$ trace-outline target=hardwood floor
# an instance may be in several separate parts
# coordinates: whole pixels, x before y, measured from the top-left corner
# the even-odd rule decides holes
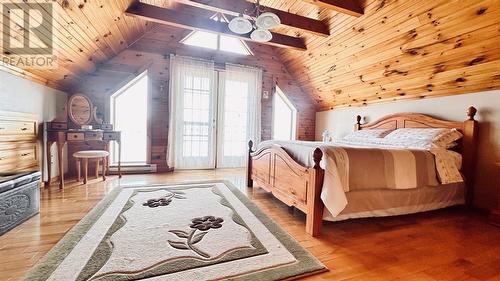
[[[487,223],[487,219],[481,215],[467,212],[459,208],[454,208],[420,214],[388,218],[372,218],[324,224],[323,237],[313,238],[305,233],[305,216],[298,211],[293,211],[259,188],[251,189],[244,188],[244,170],[217,170],[213,171],[183,171],[170,174],[138,175],[126,175],[120,180],[116,177],[110,177],[108,181],[92,180],[86,186],[69,182],[65,190],[61,192],[56,185],[42,191],[40,214],[4,235],[0,237],[0,280],[18,280],[63,237],[65,233],[83,217],[102,198],[117,185],[160,183],[221,178],[230,180],[252,199],[256,204],[293,236],[306,248],[329,268],[329,272],[309,277],[303,280],[500,280],[500,229]]]

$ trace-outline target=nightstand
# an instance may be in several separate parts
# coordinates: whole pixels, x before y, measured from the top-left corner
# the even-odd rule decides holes
[[[496,208],[491,211],[490,216],[490,223],[492,224],[500,227],[500,193],[497,199],[497,203]],[[500,176],[500,162],[497,162],[496,165],[498,172],[497,172]]]

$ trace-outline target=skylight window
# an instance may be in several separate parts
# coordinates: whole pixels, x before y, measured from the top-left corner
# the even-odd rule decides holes
[[[193,31],[180,42],[187,45],[201,47],[210,49],[234,53],[244,55],[252,55],[252,54],[246,43],[241,40],[237,38],[232,37],[203,31]],[[221,14],[217,14],[210,18],[215,21],[223,22],[227,23],[227,19]]]

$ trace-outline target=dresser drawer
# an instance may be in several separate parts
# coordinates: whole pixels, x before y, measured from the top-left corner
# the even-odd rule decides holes
[[[79,133],[67,133],[67,141],[84,141],[85,139],[85,133],[81,132],[77,132]]]
[[[85,140],[102,140],[103,138],[103,132],[86,132],[84,133],[85,137]]]
[[[103,139],[104,140],[120,140],[120,135],[122,135],[118,132],[104,132]]]
[[[11,121],[6,121],[0,120],[0,135],[35,135],[36,133],[36,122]]]
[[[102,124],[101,127],[102,130],[107,131],[112,131],[113,129],[113,125],[111,124]]]
[[[68,124],[64,122],[48,122],[48,129],[55,130],[67,130],[68,126]]]
[[[26,165],[30,165],[37,162],[36,144],[29,144],[18,147],[11,150],[4,150],[0,151],[0,166],[14,165],[19,166]]]

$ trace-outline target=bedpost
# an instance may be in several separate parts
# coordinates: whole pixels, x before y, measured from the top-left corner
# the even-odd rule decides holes
[[[463,162],[463,173],[465,178],[466,188],[466,202],[467,206],[471,207],[473,203],[473,199],[474,194],[473,190],[474,186],[474,181],[476,162],[477,136],[478,134],[478,122],[474,119],[477,112],[477,108],[470,106],[467,111],[468,120],[464,121],[462,130],[463,134],[462,152]]]
[[[316,148],[313,154],[314,166],[309,172],[309,187],[311,187],[307,189],[307,204],[306,227],[306,232],[315,237],[320,235],[323,215],[323,204],[321,200],[321,193],[323,181],[324,174],[324,170],[319,166],[323,156],[323,153],[320,148]]]
[[[249,147],[248,154],[247,173],[247,187],[253,187],[252,172],[252,158],[251,154],[253,153],[253,142],[251,139],[248,143],[248,149]]]
[[[357,120],[357,121],[354,128],[355,131],[361,130],[361,121],[362,117],[359,115],[358,114],[356,118]]]

